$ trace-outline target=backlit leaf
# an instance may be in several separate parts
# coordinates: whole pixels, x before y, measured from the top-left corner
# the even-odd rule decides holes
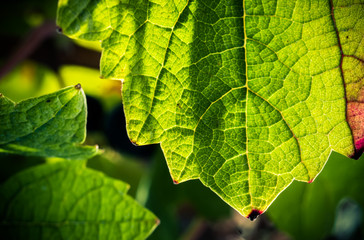
[[[364,150],[364,1],[358,1],[362,4],[350,4],[350,2],[342,1],[338,1],[333,11],[336,25],[339,37],[340,49],[342,56],[340,67],[345,80],[347,103],[347,115],[348,121],[352,130],[356,149],[359,154]]]
[[[73,38],[102,42],[101,75],[106,78],[123,79],[123,101],[128,133],[131,141],[139,145],[161,143],[174,182],[178,183],[197,178],[243,215],[253,219],[266,209],[277,196],[282,191],[294,180],[312,182],[325,164],[332,149],[347,156],[354,153],[352,134],[346,119],[346,100],[341,65],[341,55],[338,32],[343,30],[335,24],[334,8],[355,3],[350,1],[311,1],[307,0],[287,1],[197,0],[193,1],[151,0],[125,1],[119,0],[99,1],[59,0],[58,23],[65,34]],[[345,23],[364,18],[357,12],[345,12]],[[359,2],[355,8],[360,9],[363,4]]]

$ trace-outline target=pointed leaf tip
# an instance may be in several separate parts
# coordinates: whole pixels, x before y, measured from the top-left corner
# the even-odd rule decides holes
[[[75,88],[79,90],[82,88],[80,83],[79,82],[76,86],[75,84]]]
[[[357,152],[361,152],[362,153],[364,149],[364,138],[362,138],[360,139],[355,142],[355,146],[357,150]]]
[[[246,217],[250,220],[253,221],[264,212],[260,210],[253,209],[249,215]]]
[[[175,185],[179,184],[179,181],[175,180],[173,180],[173,182]]]
[[[349,158],[351,158],[355,160],[357,160],[362,156],[363,152],[364,149],[359,149],[361,150],[357,150],[353,153],[355,154],[350,155]]]
[[[139,146],[139,144],[137,144],[135,140],[131,140],[130,138],[130,142],[135,146]]]
[[[79,145],[83,142],[86,135],[86,99],[76,90],[82,87],[78,85],[65,88],[53,93],[34,98],[30,98],[17,103],[13,102],[5,97],[1,99],[0,108],[3,115],[0,126],[0,151],[5,152],[20,154],[28,156],[56,157],[71,159],[84,159],[89,158],[97,154],[97,147]],[[32,126],[24,128],[23,119],[27,119],[27,126]],[[62,99],[63,104],[59,104],[58,99]],[[72,131],[68,128],[64,126],[72,126]],[[48,134],[52,132],[52,137]]]

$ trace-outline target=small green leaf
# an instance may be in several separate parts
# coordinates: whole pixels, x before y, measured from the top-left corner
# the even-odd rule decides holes
[[[15,103],[3,95],[0,96],[0,152],[7,152],[26,155],[49,157],[58,157],[70,159],[82,159],[91,157],[97,153],[97,146],[79,146],[85,140],[86,134],[86,118],[87,112],[85,95],[79,84],[74,87],[65,88],[57,92],[39,97],[25,100],[18,103]]]
[[[63,162],[38,166],[21,172],[10,179],[0,187],[0,234],[5,239],[117,239],[121,240],[144,239],[152,232],[159,222],[155,215],[141,206],[126,194],[129,186],[123,182],[109,178],[99,172],[87,169],[83,162]]]

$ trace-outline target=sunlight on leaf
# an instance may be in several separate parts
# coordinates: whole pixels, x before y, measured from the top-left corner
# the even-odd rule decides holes
[[[113,80],[100,79],[98,70],[80,66],[69,65],[65,65],[60,68],[59,73],[62,79],[67,86],[72,85],[79,83],[81,84],[83,89],[87,95],[98,98],[106,109],[112,109],[115,105],[120,104],[121,98],[120,94],[121,92],[121,82]]]
[[[18,66],[12,71],[0,80],[0,92],[14,101],[18,101],[32,97],[36,97],[50,93],[58,90],[61,86],[56,74],[52,71],[46,67],[40,64],[29,61],[26,61]]]
[[[347,113],[348,121],[352,130],[356,149],[360,155],[364,148],[364,3],[360,4],[352,5],[344,1],[338,1],[337,7],[334,8],[334,15],[340,42],[340,49],[342,52],[341,69],[346,85],[347,109]]]
[[[344,83],[342,78],[340,45],[333,10],[338,2],[322,1],[243,1],[239,0],[153,1],[142,0],[130,2],[118,1],[91,2],[87,1],[60,0],[57,23],[69,37],[102,42],[103,51],[100,66],[101,75],[106,78],[124,79],[122,95],[128,133],[132,142],[139,145],[160,143],[165,155],[173,181],[178,183],[193,179],[199,179],[244,216],[253,219],[266,210],[276,197],[294,180],[312,182],[324,166],[332,149],[347,156],[354,153],[352,134],[346,119],[346,107]],[[362,19],[361,14],[352,17]]]
[[[101,52],[102,50],[101,45],[99,41],[88,41],[76,39],[72,41],[74,41],[75,45],[76,44],[87,49],[93,50],[94,51]]]

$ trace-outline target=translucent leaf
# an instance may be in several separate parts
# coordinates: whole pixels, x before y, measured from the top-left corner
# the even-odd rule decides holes
[[[364,40],[364,1],[357,1],[362,4],[350,4],[353,2],[347,1],[338,1],[333,10],[334,17],[339,38],[340,48],[342,55],[340,66],[345,82],[347,103],[347,115],[348,121],[352,130],[358,157],[364,149]]]
[[[121,94],[121,83],[120,81],[100,79],[98,70],[84,67],[80,66],[66,65],[62,65],[59,70],[59,74],[66,86],[74,85],[78,83],[81,84],[83,89],[87,96],[91,96],[99,99],[105,108],[106,109],[111,109],[120,103],[121,99],[120,92]]]
[[[123,1],[113,0],[98,2],[67,0],[60,0],[57,21],[65,34],[73,38],[102,42],[103,50],[100,67],[101,75],[106,78],[123,79],[123,101],[128,133],[132,142],[139,145],[161,143],[174,182],[178,183],[197,178],[243,215],[253,219],[267,209],[274,199],[294,180],[312,182],[324,166],[332,150],[351,156],[354,150],[352,133],[346,118],[346,103],[342,67],[342,53],[335,18],[337,4],[343,5],[345,1],[279,1],[203,0],[189,1],[155,0]],[[362,20],[362,16],[357,12],[346,12],[347,22]],[[356,4],[360,9],[362,4],[348,1],[347,5]]]

